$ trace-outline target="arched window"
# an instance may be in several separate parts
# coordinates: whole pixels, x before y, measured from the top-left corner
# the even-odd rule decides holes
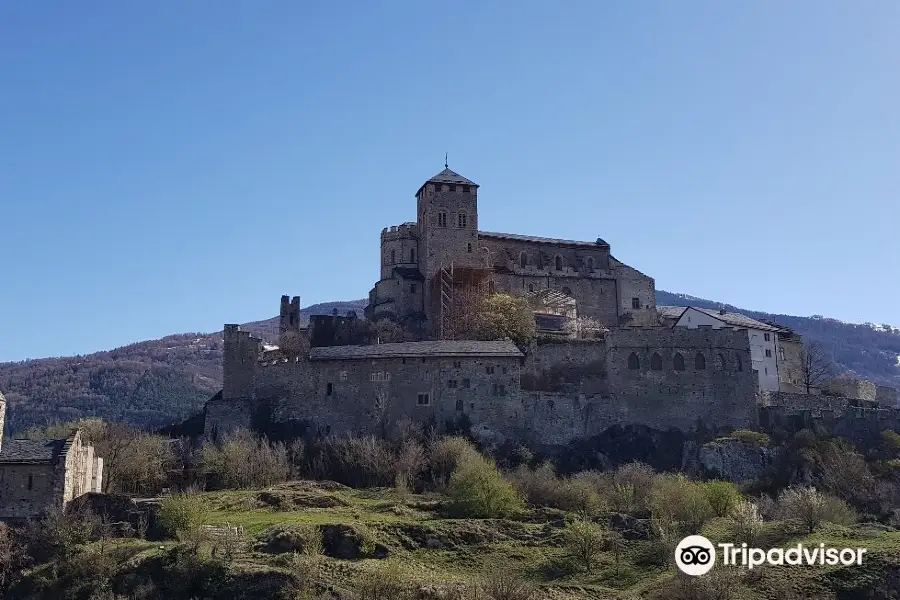
[[[527,253],[525,252],[521,252],[520,255],[519,261],[520,267],[524,269],[527,265],[528,264],[528,260]]]
[[[458,215],[458,227],[461,228],[466,228],[467,226],[467,214],[462,212],[461,211]]]
[[[662,361],[661,357],[658,353],[654,353],[651,357],[651,370],[662,370]]]
[[[640,368],[640,361],[638,357],[635,353],[631,353],[628,358],[628,368],[632,370],[636,370]]]
[[[695,357],[695,370],[706,370],[706,361],[705,357],[702,353],[698,352]]]
[[[683,356],[679,353],[675,353],[673,360],[674,366],[674,370],[679,371],[685,371],[685,362]]]
[[[594,271],[594,261],[593,257],[589,257],[587,260],[587,264],[589,271]]]
[[[447,213],[444,211],[440,211],[437,213],[438,221],[438,227],[447,227]]]
[[[725,357],[720,353],[716,355],[715,366],[716,371],[725,371]]]
[[[396,250],[392,249],[391,252],[391,264],[395,264],[396,262]]]
[[[735,355],[736,359],[736,368],[739,372],[743,371],[742,359],[741,359],[740,355]]]
[[[416,259],[416,251],[415,249],[411,249],[410,254],[410,261],[411,263],[415,263]]]
[[[528,290],[529,292],[533,292],[534,290],[534,286],[530,284],[528,286]]]
[[[556,270],[561,271],[563,267],[562,266],[562,257],[557,255],[555,258],[555,266]]]

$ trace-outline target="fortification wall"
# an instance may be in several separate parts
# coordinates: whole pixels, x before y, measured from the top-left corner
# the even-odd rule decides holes
[[[517,396],[520,373],[520,358],[468,358],[448,359],[431,358],[313,361],[278,363],[260,368],[255,382],[257,402],[266,402],[271,408],[271,421],[283,424],[293,423],[302,431],[338,434],[349,433],[379,433],[405,416],[422,424],[433,420],[439,427],[466,414],[472,422],[504,424],[509,419],[521,418],[521,409],[509,401]],[[420,404],[420,394],[427,394],[427,404]]]
[[[861,443],[877,442],[881,432],[888,429],[900,432],[900,408],[883,408],[873,401],[814,395],[779,393],[768,393],[761,396],[760,417],[760,426],[770,431],[784,430],[790,432],[795,432],[805,428],[813,429],[822,428],[834,436],[846,438],[854,442]]]
[[[608,384],[616,403],[603,414],[613,417],[662,429],[671,427],[688,430],[700,423],[712,428],[727,427],[749,427],[757,422],[758,377],[751,369],[749,340],[745,330],[717,330],[674,328],[629,328],[610,331],[606,336]]]
[[[604,394],[609,392],[606,362],[606,344],[605,340],[577,341],[560,341],[537,342],[530,350],[522,370],[522,392],[543,392],[577,394]]]
[[[223,381],[223,397],[227,399],[249,398],[253,394],[253,381],[258,358],[262,349],[262,341],[252,336],[249,332],[241,331],[238,325],[226,324],[224,330]]]
[[[208,400],[205,406],[204,425],[204,435],[207,439],[216,440],[239,429],[248,429],[252,427],[252,407],[256,401],[250,398],[236,399],[225,399],[219,397]]]

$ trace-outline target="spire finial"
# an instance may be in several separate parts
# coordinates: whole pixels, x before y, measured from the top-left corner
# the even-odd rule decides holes
[[[445,152],[445,169],[449,168],[448,167],[448,154],[449,153]]]

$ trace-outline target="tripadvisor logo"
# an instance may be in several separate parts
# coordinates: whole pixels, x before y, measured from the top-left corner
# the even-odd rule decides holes
[[[759,548],[751,548],[746,544],[721,543],[717,545],[721,552],[721,565],[744,567],[750,570],[761,565],[808,565],[849,566],[862,564],[863,556],[868,550],[862,548],[829,548],[823,543],[813,546],[807,546],[801,543],[789,548],[773,548],[766,550]],[[697,576],[708,573],[716,563],[716,548],[707,538],[697,535],[687,537],[680,541],[675,550],[675,561],[679,569],[688,575]]]

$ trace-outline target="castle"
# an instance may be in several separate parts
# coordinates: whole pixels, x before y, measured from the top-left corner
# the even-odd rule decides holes
[[[736,428],[753,426],[757,422],[760,381],[753,326],[768,327],[752,319],[739,325],[680,327],[656,307],[654,279],[612,257],[610,246],[601,239],[585,242],[478,231],[478,185],[447,168],[422,184],[416,193],[418,221],[384,229],[381,235],[381,277],[369,294],[366,321],[394,320],[423,341],[373,344],[354,333],[358,320],[340,316],[314,317],[308,330],[301,329],[299,297],[282,297],[279,344],[268,344],[233,325],[225,325],[223,390],[205,405],[205,433],[213,439],[241,426],[288,435],[386,432],[403,418],[443,427],[465,420],[479,436],[552,446],[595,435],[615,425],[639,424],[659,429]],[[505,292],[565,307],[560,318],[587,317],[605,325],[603,334],[593,339],[543,336],[529,348],[519,348],[507,340],[481,341],[463,339],[462,330],[477,300],[493,292]]]

